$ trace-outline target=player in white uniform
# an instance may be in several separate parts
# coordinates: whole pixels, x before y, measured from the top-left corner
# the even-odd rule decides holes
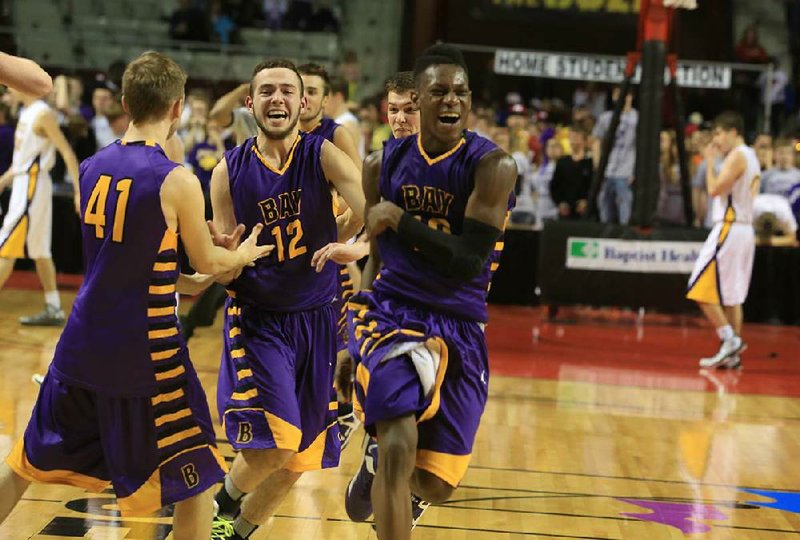
[[[54,165],[56,149],[62,155],[74,187],[78,178],[78,161],[60,129],[54,111],[42,100],[9,88],[9,96],[12,101],[22,106],[15,134],[15,144],[12,165],[0,178],[0,191],[13,183],[9,208],[0,230],[0,289],[5,283],[13,269],[16,258],[29,258],[35,260],[37,273],[45,293],[45,309],[35,315],[20,318],[21,324],[34,325],[62,325],[65,319],[56,285],[56,274],[51,252],[52,228],[52,183],[49,172]],[[75,188],[76,209],[78,208],[79,194]]]
[[[713,228],[700,253],[689,281],[687,298],[696,301],[706,317],[712,322],[721,341],[720,349],[713,357],[700,359],[701,367],[737,368],[740,364],[739,353],[747,347],[741,337],[742,307],[748,292],[752,270],[755,244],[752,222],[754,197],[759,191],[760,165],[753,149],[745,145],[742,137],[743,121],[739,113],[725,112],[715,119],[714,138],[705,155],[707,166],[706,184],[709,195],[713,197],[712,204]],[[720,153],[725,157],[718,174],[714,172],[714,163]]]

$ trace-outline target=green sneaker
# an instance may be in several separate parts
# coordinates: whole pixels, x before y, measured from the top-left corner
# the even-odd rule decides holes
[[[233,525],[233,521],[220,516],[215,516],[212,523],[211,540],[224,540],[233,538],[235,533]]]

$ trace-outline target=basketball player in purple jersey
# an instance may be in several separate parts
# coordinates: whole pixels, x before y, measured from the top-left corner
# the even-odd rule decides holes
[[[123,76],[123,104],[132,121],[124,136],[80,165],[80,210],[86,275],[38,396],[29,425],[0,470],[0,519],[6,518],[30,482],[61,483],[99,492],[113,486],[122,515],[146,515],[174,502],[174,538],[189,540],[207,537],[211,530],[212,500],[210,488],[224,478],[225,465],[216,448],[214,432],[205,396],[177,326],[175,291],[178,280],[177,235],[181,235],[194,268],[211,275],[235,271],[272,251],[275,246],[256,246],[259,227],[234,251],[214,246],[203,216],[203,198],[197,177],[167,158],[161,148],[176,130],[182,109],[186,74],[170,58],[149,51],[129,64]],[[235,236],[244,229],[231,229]]]
[[[340,283],[342,294],[340,298],[345,303],[341,307],[343,316],[340,320],[340,329],[337,338],[337,370],[336,383],[339,406],[339,426],[343,449],[360,423],[360,410],[354,410],[352,399],[352,360],[347,353],[346,303],[354,293],[353,278],[347,275],[346,286],[342,286],[341,276],[348,264],[352,264],[369,255],[369,244],[366,239],[349,243],[337,242],[329,244],[314,254],[311,262],[319,272],[329,260],[340,265]],[[414,100],[415,89],[413,72],[407,71],[397,73],[388,79],[385,86],[388,105],[388,122],[394,138],[401,138],[419,132],[419,111]]]
[[[255,67],[247,105],[260,130],[257,136],[228,152],[212,174],[211,189],[215,228],[227,234],[241,221],[247,229],[265,225],[264,236],[277,246],[274,252],[228,284],[231,296],[226,304],[223,353],[218,390],[218,406],[226,435],[238,453],[217,497],[218,517],[214,538],[248,538],[271,514],[301,472],[338,466],[340,444],[336,424],[336,404],[331,402],[335,356],[336,316],[332,303],[336,295],[336,268],[332,266],[326,272],[316,273],[310,263],[312,253],[336,238],[337,230],[332,208],[331,186],[340,193],[359,219],[365,204],[358,169],[347,155],[321,136],[300,132],[298,122],[305,104],[302,79],[293,63],[285,60],[269,60]]]
[[[367,431],[377,435],[380,452],[374,483],[364,466],[347,490],[346,504],[349,516],[368,516],[373,508],[379,539],[408,540],[412,526],[411,494],[434,503],[447,501],[461,480],[469,464],[474,439],[487,398],[489,370],[483,326],[487,319],[486,295],[497,256],[497,246],[511,202],[517,173],[514,160],[485,138],[464,130],[472,103],[466,67],[459,50],[439,44],[428,49],[414,65],[422,127],[419,134],[387,142],[382,153],[365,161],[364,188],[367,201],[367,228],[374,242],[362,282],[364,290],[350,299],[350,351],[356,361],[356,395],[363,408]]]

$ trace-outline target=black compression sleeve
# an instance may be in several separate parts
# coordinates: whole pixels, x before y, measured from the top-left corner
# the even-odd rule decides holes
[[[416,249],[429,263],[446,276],[466,280],[470,280],[480,274],[493,250],[496,240],[503,234],[500,230],[492,226],[470,218],[465,218],[461,235],[455,235],[433,229],[406,212],[402,216],[398,229],[398,235],[403,242]]]

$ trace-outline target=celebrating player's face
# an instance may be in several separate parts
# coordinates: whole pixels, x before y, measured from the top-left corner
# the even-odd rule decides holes
[[[435,65],[428,68],[420,85],[419,104],[421,119],[421,126],[423,131],[442,140],[457,140],[461,135],[467,124],[468,115],[471,108],[471,92],[469,88],[467,75],[463,68],[452,65]]]
[[[724,154],[726,154],[732,150],[735,145],[735,142],[738,134],[736,130],[726,130],[720,127],[715,127],[713,134],[713,142],[720,150]]]
[[[306,102],[300,91],[300,80],[295,72],[287,68],[269,68],[263,70],[256,75],[252,81],[253,95],[247,97],[247,106],[251,111],[258,126],[265,136],[271,139],[283,139],[295,129]]]
[[[419,132],[420,115],[419,110],[413,101],[411,92],[398,93],[390,91],[387,96],[388,108],[387,117],[392,133],[395,138],[402,138]]]
[[[302,75],[304,86],[304,93],[307,103],[306,108],[301,115],[301,121],[306,122],[312,121],[321,117],[323,108],[328,100],[328,96],[325,93],[325,82],[320,76],[314,75]]]

